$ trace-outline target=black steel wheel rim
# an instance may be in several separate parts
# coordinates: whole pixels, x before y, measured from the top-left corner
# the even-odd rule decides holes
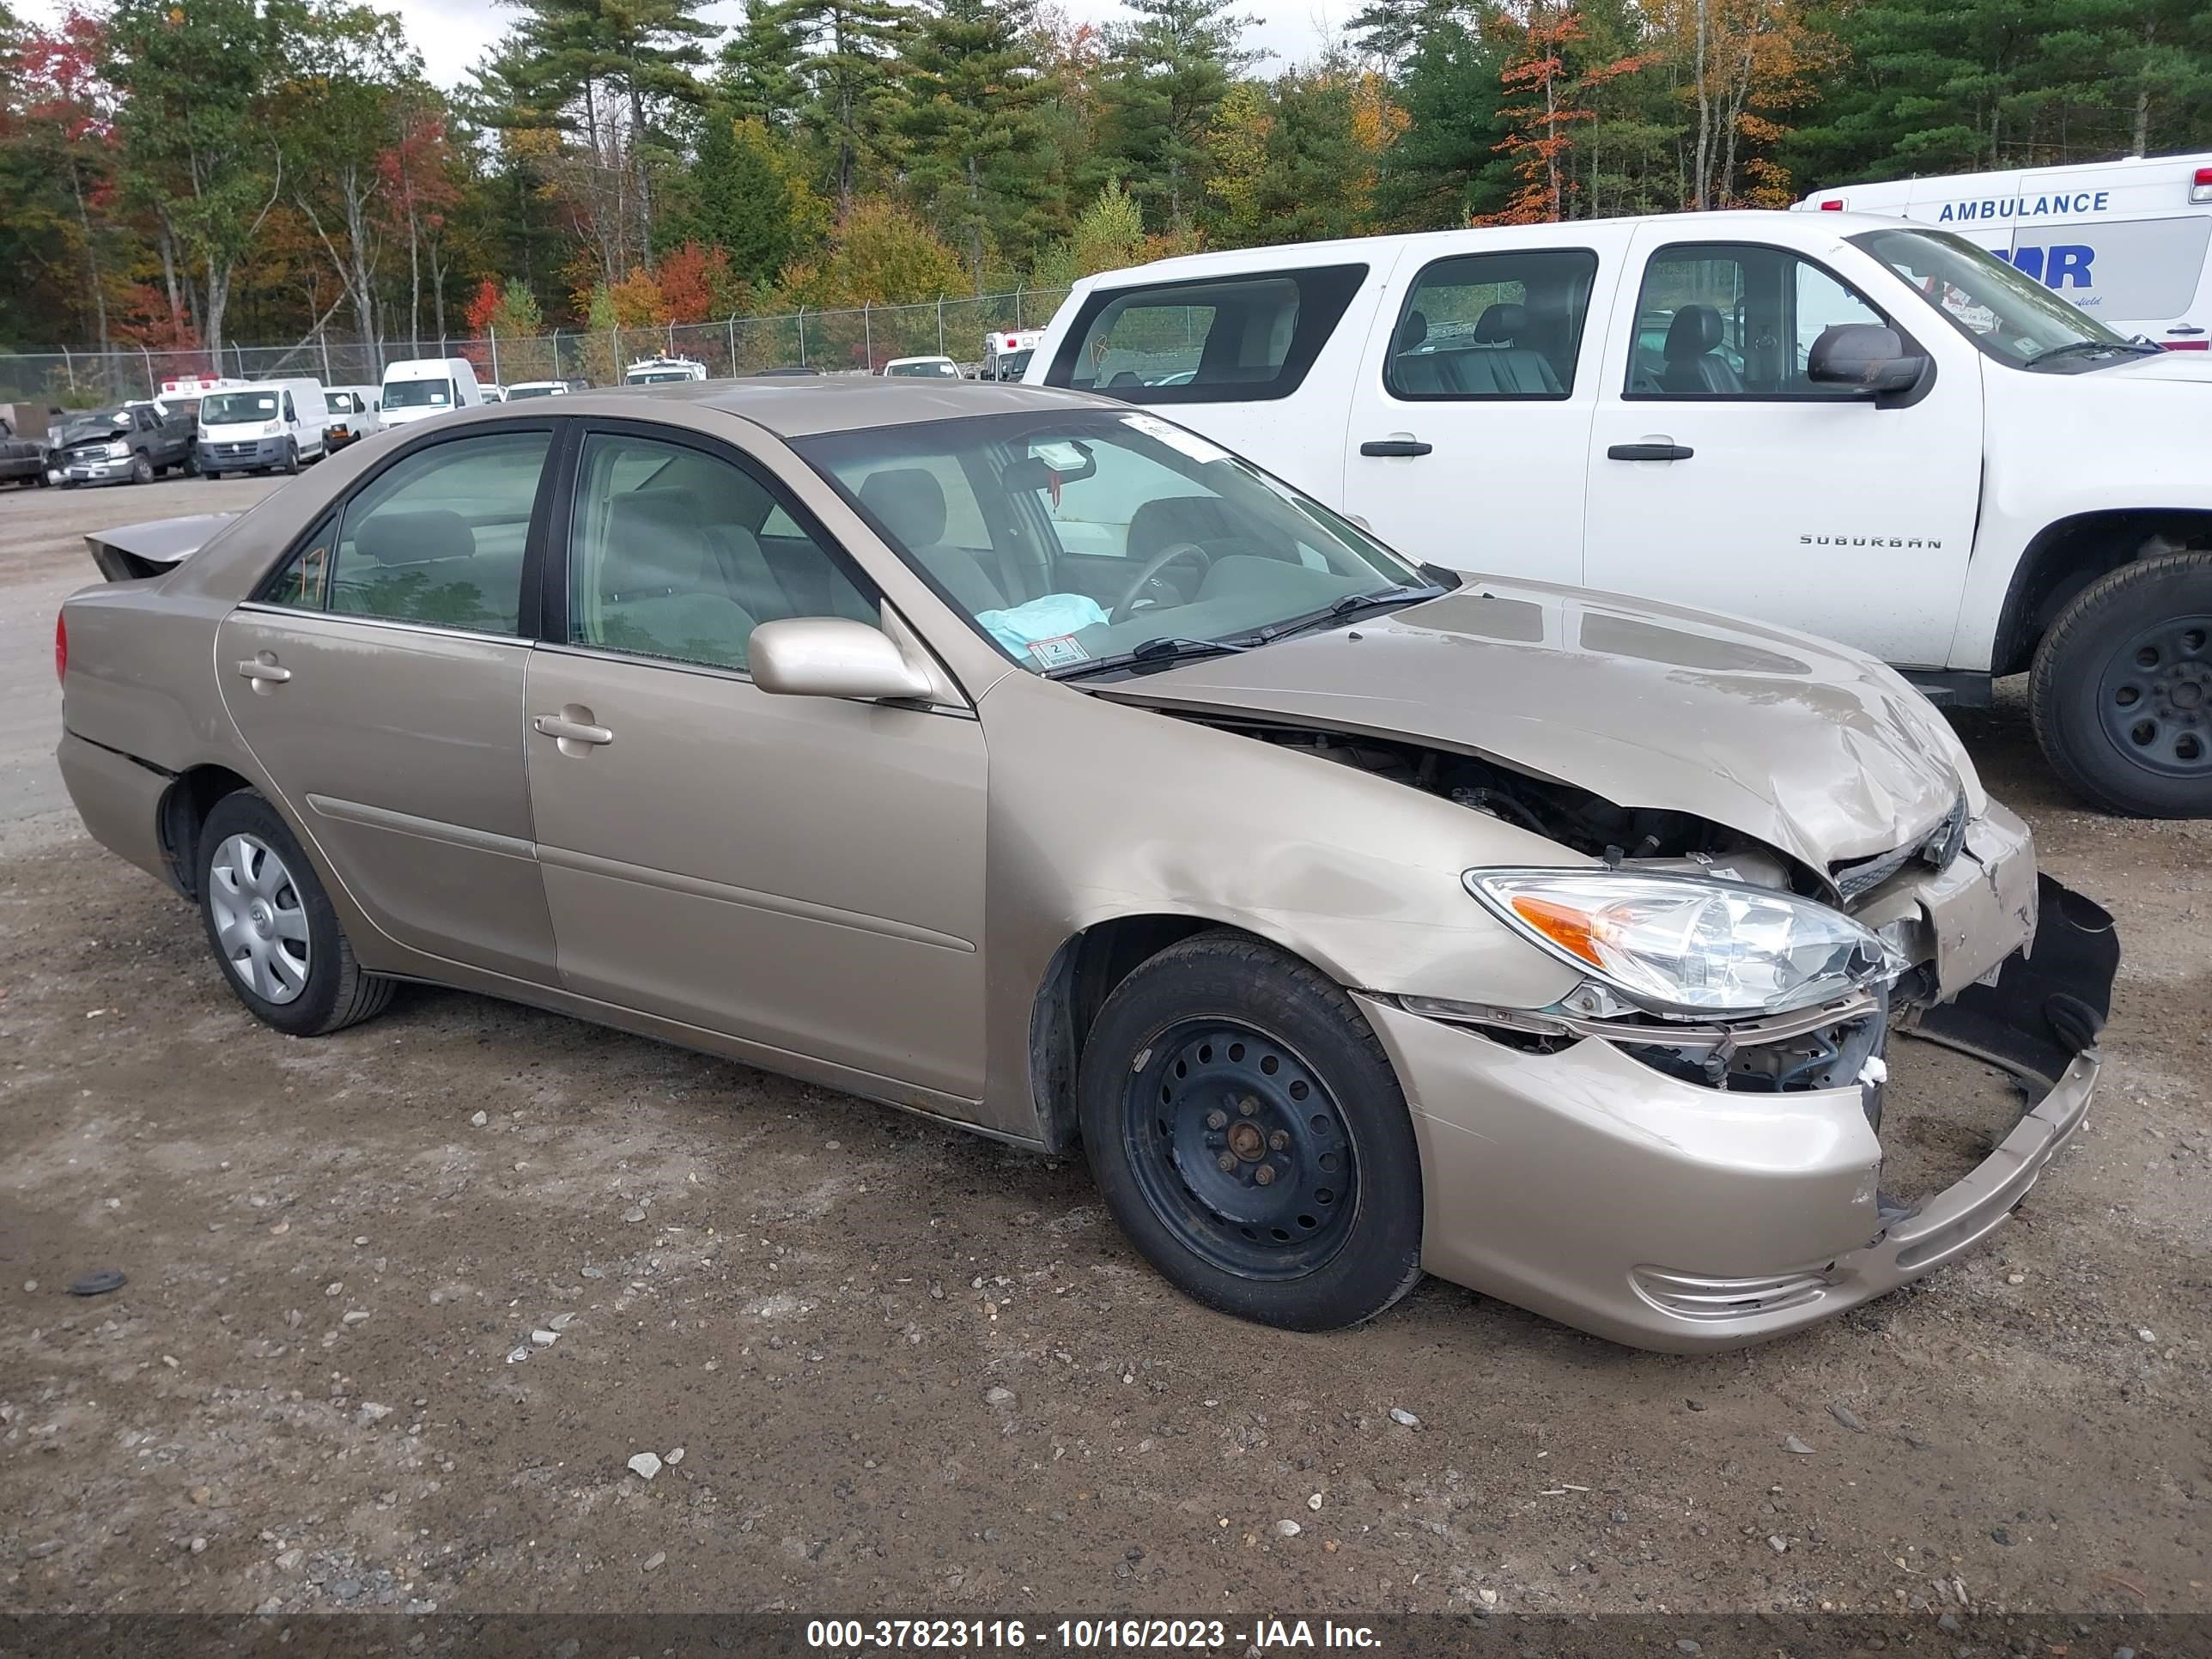
[[[2161,775],[2194,779],[2212,776],[2212,616],[2198,615],[2164,618],[2136,633],[2110,659],[2098,685],[2098,708],[2105,732],[2114,746],[2134,764]]]
[[[1150,1210],[1179,1242],[1211,1266],[1249,1279],[1297,1279],[1324,1266],[1341,1249],[1355,1218],[1358,1199],[1357,1150],[1342,1112],[1323,1079],[1288,1046],[1248,1025],[1225,1018],[1201,1017],[1181,1021],[1160,1032],[1136,1058],[1125,1097],[1124,1143],[1138,1186]]]

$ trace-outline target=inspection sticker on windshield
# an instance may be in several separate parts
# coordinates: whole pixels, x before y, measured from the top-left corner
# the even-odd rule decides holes
[[[1197,434],[1148,415],[1134,414],[1123,416],[1124,424],[1165,445],[1198,463],[1206,464],[1228,459],[1228,453]]]
[[[1047,668],[1054,668],[1087,660],[1091,653],[1071,635],[1063,635],[1030,641],[1027,649],[1039,665]]]

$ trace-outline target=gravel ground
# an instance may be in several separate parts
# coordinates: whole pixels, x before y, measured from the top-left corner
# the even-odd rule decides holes
[[[1310,1338],[1228,1322],[1170,1292],[1119,1238],[1080,1166],[1033,1158],[816,1089],[556,1018],[454,994],[406,991],[386,1018],[319,1042],[287,1039],[252,1021],[222,986],[192,909],[82,836],[53,775],[52,605],[93,574],[76,537],[96,525],[246,504],[268,483],[0,495],[0,1611],[392,1609],[1231,1612],[1880,1610],[1934,1621],[1945,1608],[2212,1611],[2212,1389],[2207,1389],[2212,1143],[2201,1091],[2212,1057],[2212,825],[2115,822],[2077,809],[2039,767],[2019,696],[1960,722],[1990,786],[2033,819],[2047,866],[2116,912],[2127,950],[2100,1106],[2013,1224],[1974,1257],[1826,1328],[1755,1351],[1697,1360],[1634,1354],[1432,1280],[1370,1329]],[[1993,1091],[1955,1073],[1958,1100],[1893,1103],[1899,1155],[1954,1169],[1986,1145]],[[128,1285],[89,1301],[64,1289],[94,1267],[121,1268]]]

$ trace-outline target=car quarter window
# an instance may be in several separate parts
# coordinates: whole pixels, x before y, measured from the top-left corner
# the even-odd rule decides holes
[[[263,591],[265,602],[502,635],[517,635],[525,550],[532,510],[551,435],[544,430],[488,434],[443,441],[407,455],[364,483],[343,505],[334,542],[312,533]]]
[[[1877,307],[1822,265],[1787,250],[1761,245],[1676,245],[1658,250],[1646,264],[1634,314],[1625,397],[1648,398],[1850,398],[1857,394],[1853,386],[1814,383],[1806,373],[1812,347],[1829,327],[1850,324],[1883,324],[1887,320]]]
[[[1264,400],[1287,397],[1301,384],[1368,273],[1365,264],[1352,264],[1253,272],[1093,292],[1086,298],[1046,375],[1048,384],[1096,391],[1138,404],[1207,403]]]
[[[587,434],[581,451],[569,538],[568,640],[574,643],[719,667],[745,668],[749,635],[760,623],[800,617],[835,616],[877,623],[879,608],[841,559],[789,513],[752,471],[702,449],[627,433]]]
[[[1388,389],[1401,399],[1438,401],[1565,398],[1572,392],[1577,359],[1599,262],[1595,253],[1584,249],[1487,252],[1438,259],[1421,270],[1399,313],[1384,369]]]

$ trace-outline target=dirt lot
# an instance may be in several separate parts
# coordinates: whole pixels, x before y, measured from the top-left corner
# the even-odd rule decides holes
[[[2039,769],[2019,699],[1960,723],[1991,787],[2033,818],[2047,866],[2118,915],[2127,952],[2100,1105],[2015,1222],[1977,1256],[1851,1318],[1759,1351],[1697,1361],[1629,1353],[1432,1280],[1371,1329],[1310,1339],[1229,1322],[1166,1291],[1107,1223],[1085,1175],[811,1088],[555,1018],[453,994],[406,993],[386,1018],[319,1042],[288,1040],[253,1022],[223,988],[188,906],[83,838],[53,775],[52,604],[93,574],[76,536],[95,525],[244,503],[268,486],[246,481],[0,496],[0,1610],[690,1609],[907,1612],[1881,1609],[1931,1622],[1962,1591],[1978,1607],[2212,1611],[2211,1138],[2202,1090],[2212,1066],[2212,824],[2125,824],[2076,810]],[[1978,1148],[1982,1120],[1926,1118],[1921,1152]],[[91,1301],[63,1293],[77,1274],[112,1266],[129,1285]],[[649,1482],[625,1467],[645,1450],[666,1461]]]

